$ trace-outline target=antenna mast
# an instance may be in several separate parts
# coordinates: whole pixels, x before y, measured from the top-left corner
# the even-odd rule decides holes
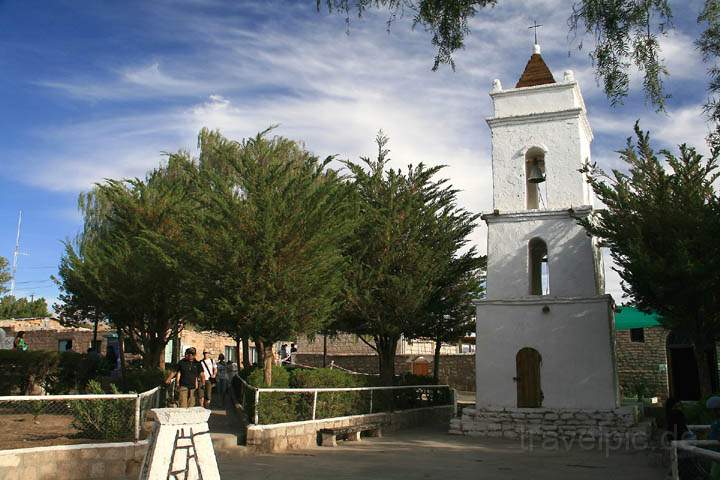
[[[10,296],[14,296],[15,287],[16,281],[16,275],[18,258],[20,254],[19,245],[20,235],[22,216],[22,212],[20,209],[19,214],[17,229],[16,240],[15,248],[13,253],[12,272],[12,276],[10,290]]]

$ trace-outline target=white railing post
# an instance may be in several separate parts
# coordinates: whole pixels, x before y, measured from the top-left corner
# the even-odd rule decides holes
[[[369,413],[372,413],[373,407],[373,390],[370,390],[370,392]]]
[[[671,464],[672,480],[679,480],[678,455],[678,449],[673,440],[671,447]]]
[[[259,410],[259,406],[260,390],[256,388],[255,393],[255,398],[254,419],[254,424],[257,425],[259,420],[259,416],[258,412]]]
[[[315,389],[313,397],[312,416],[312,420],[315,420],[316,418],[316,413],[317,401],[318,391],[316,390]]]
[[[141,400],[140,394],[137,394],[135,402],[135,427],[134,438],[135,442],[138,442],[140,438],[140,406]]]

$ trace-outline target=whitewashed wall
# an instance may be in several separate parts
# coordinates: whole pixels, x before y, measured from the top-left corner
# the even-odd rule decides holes
[[[477,306],[476,400],[478,408],[517,408],[516,361],[516,354],[521,348],[532,347],[542,355],[541,376],[541,387],[544,394],[543,408],[613,409],[618,406],[613,349],[611,298],[607,295],[590,299],[551,299],[480,301]],[[545,304],[551,309],[547,314],[541,310]]]
[[[547,211],[519,212],[515,214],[488,215],[484,217],[488,224],[488,251],[487,298],[492,299],[524,297],[529,296],[529,255],[528,244],[532,238],[541,238],[547,245],[550,296],[576,297],[598,295],[598,283],[592,240],[567,210]],[[573,215],[585,215],[589,213],[589,209],[577,210]]]

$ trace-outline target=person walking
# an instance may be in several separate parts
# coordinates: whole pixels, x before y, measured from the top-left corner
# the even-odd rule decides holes
[[[178,403],[180,408],[187,408],[195,406],[196,394],[200,385],[202,374],[200,365],[195,358],[196,352],[195,348],[190,347],[186,349],[184,358],[179,361],[175,368],[175,377],[178,390]]]
[[[219,354],[218,361],[216,365],[217,371],[216,383],[217,389],[217,393],[219,396],[220,404],[221,408],[225,406],[225,396],[228,389],[227,373],[228,365],[225,361],[224,354]]]
[[[202,369],[203,376],[200,394],[200,406],[209,409],[211,404],[213,383],[215,385],[217,378],[217,367],[215,361],[210,356],[210,352],[207,350],[203,350],[203,360],[200,362]]]

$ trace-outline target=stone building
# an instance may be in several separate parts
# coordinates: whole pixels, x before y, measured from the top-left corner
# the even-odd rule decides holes
[[[700,391],[696,360],[689,340],[682,335],[667,330],[660,325],[658,315],[643,313],[632,307],[619,307],[615,313],[616,337],[616,349],[618,380],[622,394],[626,397],[634,397],[639,394],[645,397],[656,397],[662,402],[670,396],[683,400],[699,400]],[[712,373],[714,391],[718,390],[718,360],[717,346],[709,352],[709,367]]]

